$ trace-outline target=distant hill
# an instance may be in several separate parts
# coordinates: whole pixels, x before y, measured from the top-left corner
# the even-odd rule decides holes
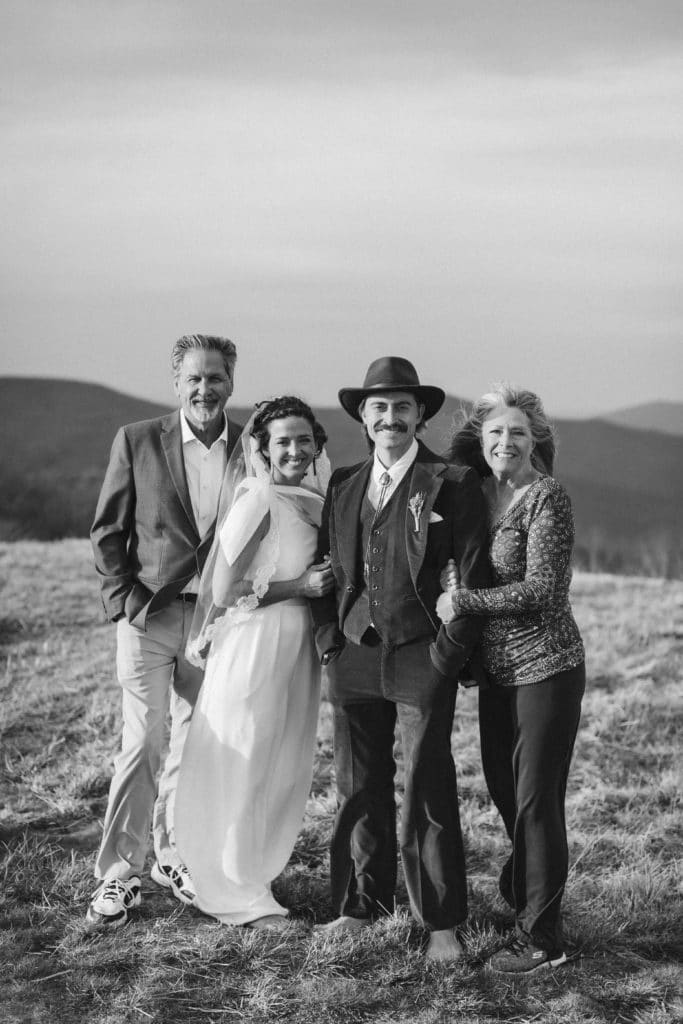
[[[3,455],[0,471],[0,539],[48,539],[87,535],[114,434],[121,424],[165,414],[171,408],[126,395],[99,385],[64,380],[0,377],[0,407],[3,413]],[[673,575],[683,572],[681,545],[680,510],[683,505],[683,436],[621,426],[601,419],[556,421],[561,444],[555,474],[570,490],[577,522],[576,563],[585,568]],[[351,464],[367,455],[359,425],[339,408],[318,408],[318,414],[330,437],[328,449],[333,465]],[[442,412],[430,423],[424,440],[436,451],[444,451],[456,412],[467,403],[449,395]],[[252,410],[230,406],[231,417],[244,423]]]
[[[609,413],[602,417],[612,423],[639,429],[655,431],[672,434],[678,436],[683,436],[683,402],[666,402],[662,401],[642,404],[622,409]]]
[[[554,475],[566,486],[571,496],[576,520],[576,563],[583,568],[619,572],[637,572],[649,575],[683,575],[683,534],[680,511],[683,501],[683,437],[623,427],[599,419],[583,420],[554,419],[560,442]],[[333,464],[343,464],[363,457],[366,451],[361,442],[359,426],[340,409],[319,409],[320,417],[332,439],[329,448]],[[446,450],[456,414],[469,403],[448,395],[443,411],[430,422],[424,439],[437,453]]]

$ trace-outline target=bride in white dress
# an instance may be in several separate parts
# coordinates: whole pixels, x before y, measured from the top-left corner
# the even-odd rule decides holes
[[[308,598],[320,597],[334,586],[328,564],[313,565],[329,464],[322,448],[327,437],[308,406],[299,399],[284,397],[261,404],[243,433],[243,444],[231,457],[225,479],[231,505],[217,525],[214,546],[206,566],[188,656],[199,663],[210,641],[205,677],[185,744],[176,797],[174,818],[176,847],[194,882],[197,908],[225,923],[258,927],[284,927],[287,911],[272,896],[271,882],[286,866],[300,828],[311,783],[319,697],[320,671],[314,648]]]

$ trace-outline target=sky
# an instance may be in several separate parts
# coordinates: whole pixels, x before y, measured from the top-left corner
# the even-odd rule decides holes
[[[678,0],[240,0],[3,0],[0,10],[0,121],[3,135],[0,374],[79,379],[173,405],[169,355],[174,339],[193,331],[226,335],[239,347],[234,403],[242,406],[275,394],[298,393],[316,406],[335,404],[338,388],[361,385],[370,360],[393,353],[413,360],[423,383],[436,383],[460,397],[474,398],[499,379],[537,390],[556,415],[580,417],[655,400],[683,401],[683,7]]]

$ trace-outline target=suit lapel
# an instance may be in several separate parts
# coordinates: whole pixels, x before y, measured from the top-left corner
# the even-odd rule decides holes
[[[182,436],[180,424],[180,414],[176,413],[166,419],[161,436],[161,442],[167,462],[169,473],[184,511],[198,536],[199,536],[188,488],[185,470],[182,447]]]
[[[227,457],[229,458],[235,446],[240,439],[244,428],[239,425],[228,418],[226,413],[227,429]]]
[[[201,575],[212,544],[214,539],[215,533],[216,521],[214,521],[197,548],[196,553],[197,570]]]
[[[356,559],[360,529],[361,509],[363,498],[367,488],[369,476],[372,465],[372,458],[363,464],[358,471],[341,483],[338,488],[335,503],[335,521],[339,558],[346,577],[356,585],[360,583],[356,578]]]
[[[226,483],[228,479],[228,475],[227,471],[231,454],[237,443],[240,441],[243,428],[226,417],[227,424],[226,465],[221,483],[217,507],[217,515],[210,527],[208,532],[212,537],[217,523],[217,517],[221,510],[228,511],[222,508],[225,500]],[[202,542],[202,546],[205,544],[206,538]]]
[[[411,577],[416,590],[418,576],[424,560],[428,536],[428,528],[429,520],[435,501],[443,482],[442,474],[446,467],[444,463],[432,456],[430,452],[421,446],[416,460],[413,465],[406,510],[405,528],[406,532],[406,547]],[[416,530],[416,519],[410,507],[411,501],[418,512]]]

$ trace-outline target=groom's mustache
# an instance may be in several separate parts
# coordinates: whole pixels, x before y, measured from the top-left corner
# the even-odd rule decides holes
[[[408,429],[406,425],[402,423],[398,423],[389,425],[381,423],[375,427],[375,432],[383,431],[403,433],[406,433]]]

